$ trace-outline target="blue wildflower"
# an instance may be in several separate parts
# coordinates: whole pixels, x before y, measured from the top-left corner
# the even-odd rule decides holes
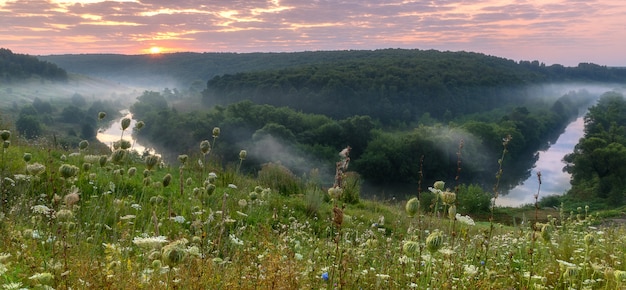
[[[321,276],[324,281],[328,281],[329,277],[328,272],[323,272]]]

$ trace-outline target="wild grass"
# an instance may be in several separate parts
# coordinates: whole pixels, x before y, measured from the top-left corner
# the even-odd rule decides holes
[[[296,177],[278,164],[270,164],[262,169],[258,179],[237,174],[239,166],[245,166],[245,160],[233,155],[237,168],[205,168],[211,158],[205,143],[197,156],[181,156],[181,164],[168,165],[153,157],[126,154],[119,160],[86,149],[73,153],[35,146],[7,146],[3,149],[0,220],[0,289],[388,289],[618,289],[626,285],[626,231],[622,225],[600,226],[596,215],[583,208],[574,212],[557,211],[555,215],[535,220],[531,217],[514,225],[474,221],[459,203],[469,199],[456,195],[469,194],[473,191],[450,192],[442,182],[432,186],[418,208],[408,213],[404,202],[371,201],[352,196],[344,203],[335,191],[331,197],[312,173],[308,179]],[[482,211],[492,217],[505,209],[497,208]],[[358,191],[358,185],[352,184],[351,195]],[[33,163],[45,167],[36,171]]]

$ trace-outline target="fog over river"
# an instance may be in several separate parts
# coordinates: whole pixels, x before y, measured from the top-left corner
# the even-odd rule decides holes
[[[562,160],[564,156],[572,152],[579,139],[583,137],[584,133],[584,117],[581,116],[567,126],[565,130],[559,137],[555,143],[550,145],[547,150],[538,152],[539,157],[531,171],[531,176],[521,184],[514,188],[504,195],[500,195],[495,203],[500,206],[517,206],[525,204],[534,203],[534,195],[537,194],[539,187],[539,181],[536,173],[541,172],[541,186],[539,192],[539,199],[549,195],[559,195],[563,194],[570,189],[570,174],[562,171],[565,164]]]

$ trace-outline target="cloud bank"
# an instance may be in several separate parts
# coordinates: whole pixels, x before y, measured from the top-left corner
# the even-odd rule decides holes
[[[626,56],[621,52],[626,51],[626,2],[619,0],[594,1],[566,0],[485,0],[479,1],[457,0],[428,1],[424,0],[305,0],[229,1],[179,0],[90,0],[76,1],[54,0],[0,0],[0,46],[9,48],[17,52],[39,55],[73,53],[111,53],[134,54],[149,53],[151,47],[160,47],[163,52],[185,51],[208,52],[276,52],[326,50],[395,48],[408,48],[475,51],[520,60],[539,60],[548,64],[576,65],[581,62],[626,66]]]

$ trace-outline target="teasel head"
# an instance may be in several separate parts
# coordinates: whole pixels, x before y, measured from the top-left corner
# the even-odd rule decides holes
[[[214,127],[212,131],[212,134],[213,138],[218,138],[220,134],[220,128],[218,127]]]
[[[6,141],[10,139],[11,133],[9,130],[3,130],[1,131],[0,132],[0,136],[4,142],[5,141]]]
[[[83,140],[79,142],[79,148],[80,150],[84,150],[89,146],[89,142],[87,140]]]
[[[134,129],[136,130],[134,131],[140,131],[145,125],[146,124],[142,121],[138,121],[135,125]]]
[[[586,235],[585,234],[584,239],[585,244],[587,247],[592,246],[595,240],[594,235],[590,233]]]
[[[146,168],[149,170],[151,170],[159,163],[160,159],[158,156],[154,155],[148,155],[145,160]]]
[[[66,179],[73,177],[78,173],[79,169],[79,168],[73,165],[66,164],[62,164],[59,168],[59,172],[61,176],[62,177]]]
[[[433,186],[433,188],[434,188],[438,190],[444,190],[445,184],[445,182],[443,181],[436,181]]]
[[[207,140],[203,140],[200,144],[200,149],[203,155],[210,153],[211,149],[211,145],[209,141]]]
[[[30,153],[24,153],[23,156],[23,160],[28,163],[32,158],[32,154]]]
[[[415,256],[419,254],[419,243],[414,241],[405,241],[402,248],[405,255],[406,254],[408,256]]]
[[[247,157],[247,151],[245,150],[241,150],[239,154],[240,161],[241,160],[245,160]]]
[[[166,174],[163,178],[162,183],[163,187],[166,187],[170,184],[172,179],[172,175],[168,173],[169,174]]]
[[[413,217],[418,213],[420,204],[418,198],[416,197],[414,197],[410,199],[406,202],[405,209],[406,212],[409,217]]]
[[[104,167],[108,161],[108,156],[104,155],[101,155],[99,159],[99,165],[102,167]]]
[[[249,197],[251,201],[255,201],[258,197],[258,193],[255,191],[253,191],[249,193]]]
[[[127,155],[127,151],[123,149],[117,149],[112,153],[111,160],[114,164],[120,164],[124,162]]]
[[[3,148],[6,149],[10,147],[11,141],[9,140],[5,140],[3,143]]]
[[[446,191],[441,193],[441,198],[443,203],[449,205],[453,205],[456,200],[456,195],[454,192]]]
[[[137,168],[135,167],[131,167],[127,170],[129,171],[127,172],[129,177],[133,177],[136,173],[137,172]]]
[[[121,140],[114,142],[113,147],[114,145],[114,149],[128,149],[132,146],[131,142],[127,140],[121,139]]]
[[[83,163],[82,167],[83,171],[89,171],[91,168],[92,164],[87,162]]]
[[[456,206],[457,205],[451,205],[448,209],[448,217],[452,220],[454,220],[456,216],[457,211]]]
[[[441,231],[436,230],[429,234],[429,235],[426,240],[426,245],[428,250],[432,253],[437,252],[443,245],[443,235]]]
[[[98,113],[98,120],[103,120],[106,116],[106,112],[102,112],[102,111]]]
[[[121,120],[121,126],[122,130],[126,130],[130,125],[131,121],[131,119],[127,117],[126,117]]]
[[[188,158],[188,155],[184,154],[180,155],[178,157],[179,162],[183,165],[187,162]]]
[[[208,175],[208,181],[211,183],[215,183],[215,182],[217,179],[217,174],[214,172],[210,172]]]
[[[208,195],[212,195],[215,191],[216,190],[216,186],[214,184],[210,183],[209,183],[205,185],[206,191]]]

